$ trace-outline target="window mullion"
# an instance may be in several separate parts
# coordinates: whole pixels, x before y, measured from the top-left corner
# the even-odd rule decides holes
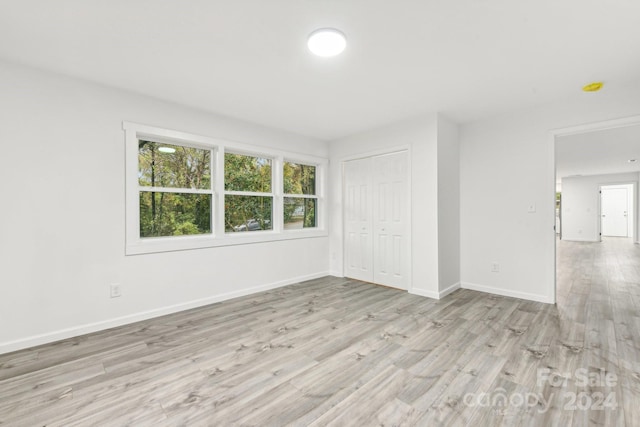
[[[298,194],[292,194],[286,193],[288,194],[283,194],[283,197],[288,198],[303,198],[301,199],[308,198],[313,198],[317,199],[320,198],[316,195]]]
[[[274,192],[270,193],[255,192],[245,191],[224,190],[224,194],[226,195],[247,196],[268,197],[273,197],[275,196]]]
[[[194,194],[212,194],[212,190],[208,189],[193,189],[183,188],[163,187],[159,187],[139,186],[139,192],[160,192],[171,193]]]
[[[283,201],[283,156],[277,156],[274,160],[274,165],[272,169],[272,190],[274,193],[273,207],[274,225],[274,230],[280,233],[283,229],[284,220]]]
[[[217,167],[216,163],[217,149],[213,148],[212,147],[211,152],[209,159],[209,167],[211,172],[210,179],[210,191],[211,195],[210,206],[209,206],[211,214],[210,217],[210,226],[211,232],[213,237],[215,237],[217,232],[217,225],[216,227],[217,215],[216,209],[217,203],[217,193],[215,188],[217,181]]]
[[[215,174],[216,178],[215,182],[216,198],[215,223],[216,227],[214,229],[215,236],[225,236],[225,194],[224,183],[225,171],[224,169],[225,165],[224,158],[226,148],[222,146],[217,150],[216,161],[216,165]]]

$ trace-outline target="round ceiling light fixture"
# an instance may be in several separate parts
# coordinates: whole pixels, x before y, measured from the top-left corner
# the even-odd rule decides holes
[[[582,90],[585,92],[596,92],[600,90],[603,86],[604,83],[600,81],[601,82],[592,82],[584,86],[583,86]]]
[[[323,28],[314,31],[309,35],[307,43],[309,50],[317,56],[326,57],[330,57],[335,56],[343,52],[346,47],[346,36],[340,31],[333,28]]]

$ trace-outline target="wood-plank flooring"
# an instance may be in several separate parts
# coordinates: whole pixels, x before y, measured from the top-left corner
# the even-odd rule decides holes
[[[625,239],[610,239],[598,244],[560,242],[558,256],[558,307],[461,289],[439,301],[357,281],[327,277],[155,319],[0,356],[0,425],[23,426],[203,426],[347,425],[352,426],[553,426],[639,426],[640,418],[640,248]],[[617,378],[611,385],[583,384],[575,374],[579,367],[595,376],[605,372]],[[587,399],[598,400],[599,395],[613,395],[618,408],[597,409]],[[590,409],[567,409],[571,394],[583,395],[576,404]],[[539,381],[539,368],[552,375],[553,381]]]

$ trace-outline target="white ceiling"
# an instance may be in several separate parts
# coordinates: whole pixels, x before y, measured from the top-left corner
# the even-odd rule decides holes
[[[635,125],[599,131],[561,137],[556,139],[556,177],[558,182],[564,177],[579,175],[594,175],[633,172],[640,172],[640,125]],[[636,163],[629,163],[628,159],[637,159]]]
[[[640,80],[640,1],[634,0],[245,0],[0,0],[0,58],[39,67],[254,122],[323,139],[333,139],[419,114],[438,111],[461,123],[514,109],[538,105],[581,94],[578,89],[589,81],[603,79],[609,87],[631,84]],[[313,30],[326,26],[339,28],[348,36],[348,48],[341,56],[329,59],[315,57],[306,50],[306,36]]]

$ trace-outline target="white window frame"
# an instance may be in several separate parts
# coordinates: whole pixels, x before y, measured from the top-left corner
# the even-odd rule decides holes
[[[126,236],[125,255],[132,255],[265,242],[305,238],[328,237],[326,197],[328,160],[324,158],[251,145],[227,140],[198,135],[125,121],[122,126],[125,133],[125,185]],[[138,143],[140,139],[199,148],[211,149],[212,175],[212,205],[211,209],[212,225],[210,234],[140,238],[140,215],[138,169]],[[227,151],[231,153],[263,157],[272,159],[272,189],[273,203],[272,230],[264,230],[252,232],[225,232],[224,215],[224,196],[226,192],[224,186],[224,155]],[[285,160],[291,162],[316,166],[317,227],[283,231],[283,199],[292,195],[283,195],[283,165]],[[265,193],[245,193],[249,195],[268,195]],[[229,192],[240,196],[246,192]]]
[[[308,230],[315,230],[321,227],[319,220],[323,218],[325,215],[319,216],[320,210],[319,184],[321,181],[319,176],[321,169],[323,172],[322,165],[312,162],[303,161],[297,158],[287,158],[289,157],[283,159],[283,161],[280,166],[281,173],[281,177],[284,178],[284,163],[292,163],[315,167],[315,194],[311,195],[303,194],[284,193],[284,183],[281,181],[281,186],[283,195],[281,202],[281,209],[284,210],[284,198],[316,199],[316,226],[305,228],[284,230],[284,212],[279,216],[282,220],[282,225],[284,233],[299,233]]]
[[[159,187],[145,186],[138,184],[138,200],[137,220],[139,225],[140,219],[139,212],[139,196],[141,192],[160,193],[196,194],[202,194],[211,195],[211,216],[209,225],[211,232],[193,235],[193,237],[202,236],[209,236],[213,235],[215,215],[215,183],[212,176],[210,187],[209,189],[201,189],[174,187]],[[149,136],[142,135],[136,139],[139,141],[143,140],[151,142],[171,144],[170,145],[209,150],[211,154],[209,161],[210,171],[214,171],[216,151],[216,147],[209,146],[205,146],[201,144],[193,143],[184,143],[184,142]],[[136,162],[140,159],[137,155]],[[138,168],[135,175],[138,176]],[[155,239],[161,237],[153,237]]]
[[[271,233],[275,230],[276,214],[276,210],[275,203],[276,199],[275,178],[276,173],[275,169],[276,161],[272,154],[268,154],[235,150],[229,149],[225,149],[224,154],[232,154],[266,159],[271,160],[271,192],[269,193],[247,191],[229,190],[224,189],[223,196],[246,196],[271,197],[272,201],[272,207],[271,230],[261,230],[241,232],[242,233],[251,233],[255,232],[266,233]],[[238,234],[238,232],[226,232],[226,224],[222,224],[225,225],[221,231],[227,234]],[[223,188],[225,187],[223,181]]]

